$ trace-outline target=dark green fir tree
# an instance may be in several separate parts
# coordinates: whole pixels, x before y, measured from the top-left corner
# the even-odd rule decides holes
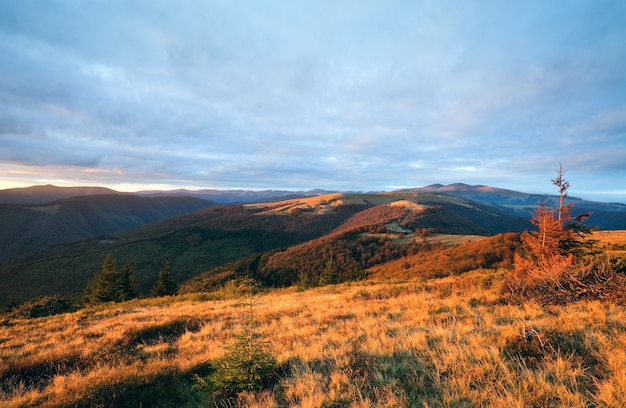
[[[171,277],[171,269],[169,261],[165,261],[162,267],[159,272],[158,278],[151,290],[151,296],[156,297],[171,295],[175,294],[178,290],[178,286]]]
[[[89,282],[84,292],[84,298],[87,303],[97,303],[128,300],[137,297],[137,283],[133,275],[133,268],[130,262],[126,262],[118,272],[116,265],[116,261],[111,254],[107,254],[103,262],[102,270],[94,275],[93,279]]]
[[[119,288],[118,289],[118,299],[116,300],[122,301],[129,300],[138,297],[138,283],[134,276],[134,269],[130,261],[126,261],[121,268],[118,273]]]

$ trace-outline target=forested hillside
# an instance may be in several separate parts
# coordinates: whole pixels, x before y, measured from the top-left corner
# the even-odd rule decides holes
[[[248,258],[212,269],[185,282],[180,289],[184,292],[210,291],[227,281],[245,276],[251,276],[266,286],[285,286],[297,284],[305,287],[360,279],[367,276],[369,268],[418,252],[431,253],[432,248],[427,237],[436,233],[463,235],[489,235],[506,229],[497,230],[495,226],[498,222],[511,226],[521,222],[515,218],[508,218],[495,213],[488,213],[481,209],[473,209],[466,203],[453,200],[448,197],[442,199],[429,195],[417,196],[387,196],[373,198],[365,196],[353,197],[362,200],[369,200],[370,204],[347,219],[333,231],[321,237],[287,248]],[[489,261],[476,261],[479,267],[491,267],[508,265],[512,256],[511,248],[504,256],[496,248],[492,253],[487,249]],[[289,205],[276,206],[273,211],[301,212],[301,202],[296,202]],[[454,211],[460,211],[482,223],[482,226]],[[489,215],[499,220],[493,222],[485,221]],[[433,245],[444,247],[440,240],[435,239]],[[337,201],[347,199],[341,196]]]
[[[109,253],[120,262],[128,261],[133,264],[141,293],[147,294],[156,280],[159,268],[165,260],[171,261],[173,278],[180,282],[209,269],[253,254],[262,253],[270,249],[287,247],[323,235],[333,229],[359,209],[351,206],[346,206],[331,214],[301,214],[289,216],[260,216],[258,210],[245,209],[240,206],[222,206],[210,208],[186,215],[171,218],[129,231],[111,234],[63,245],[32,253],[27,257],[0,267],[0,304],[10,301],[21,301],[40,295],[51,294],[80,295],[87,282],[100,267],[105,257]]]
[[[130,229],[160,220],[195,211],[211,206],[212,202],[192,197],[169,197],[147,198],[130,195],[110,194],[82,196],[53,201],[46,204],[30,205],[0,204],[0,218],[2,225],[0,232],[0,265],[33,251],[56,245],[80,240]]]

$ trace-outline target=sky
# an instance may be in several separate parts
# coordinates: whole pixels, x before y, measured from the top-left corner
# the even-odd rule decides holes
[[[571,184],[569,195],[589,199],[626,203],[626,2],[622,0],[349,1],[243,0],[166,1],[162,0],[18,0],[0,2],[0,189],[45,184],[64,186],[105,186],[122,191],[184,188],[379,191],[458,182],[493,186],[531,193],[559,193],[550,182],[561,163]]]

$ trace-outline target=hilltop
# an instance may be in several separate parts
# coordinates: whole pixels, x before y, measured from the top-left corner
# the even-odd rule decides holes
[[[49,185],[40,185],[22,188],[16,188],[0,190],[0,204],[45,204],[50,202],[74,197],[95,195],[126,194],[108,188],[98,187],[61,187]]]

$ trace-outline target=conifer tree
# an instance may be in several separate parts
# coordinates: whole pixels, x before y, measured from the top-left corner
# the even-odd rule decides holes
[[[127,261],[119,271],[116,268],[116,261],[109,252],[104,259],[101,272],[95,274],[93,279],[89,282],[84,292],[84,297],[87,302],[92,303],[96,303],[128,300],[137,297],[137,283],[133,275],[133,269],[131,263]]]
[[[105,256],[101,271],[96,273],[85,289],[84,296],[87,301],[93,303],[107,302],[117,300],[116,296],[118,284],[116,269],[116,262],[110,253]]]
[[[622,302],[626,300],[626,277],[622,274],[623,269],[605,253],[595,247],[596,241],[586,237],[593,231],[582,223],[591,213],[585,213],[571,217],[572,204],[565,204],[569,182],[563,178],[564,171],[561,165],[557,171],[557,177],[550,181],[559,188],[559,205],[557,209],[541,205],[531,218],[531,222],[538,228],[534,231],[521,234],[522,254],[515,254],[515,269],[508,277],[502,291],[515,301],[524,301],[532,299],[542,304],[561,304],[584,299],[592,299]]]
[[[138,297],[138,283],[134,276],[134,269],[130,261],[126,261],[121,268],[118,273],[118,280],[119,284],[118,291],[118,299],[116,300],[122,301],[129,300]]]
[[[566,228],[558,218],[556,211],[543,204],[532,214],[531,223],[537,227],[537,230],[529,232],[522,233],[521,240],[525,251],[524,256],[516,255],[515,263],[517,271],[527,273],[536,277],[545,277],[558,275],[563,269],[571,264],[573,259],[572,256],[561,249],[562,242],[566,240],[572,239],[572,232]]]
[[[319,285],[325,285],[334,284],[338,283],[338,268],[332,254],[326,262],[324,270],[322,274],[319,278]]]
[[[176,293],[178,289],[177,285],[171,277],[171,270],[169,261],[165,261],[162,267],[159,272],[158,278],[151,290],[151,296],[158,297],[163,296],[172,295]]]
[[[583,239],[585,234],[589,234],[591,230],[582,223],[591,214],[585,213],[572,218],[571,213],[572,204],[565,204],[565,200],[568,196],[567,191],[570,185],[569,181],[564,178],[564,170],[560,164],[556,177],[550,180],[559,190],[559,204],[557,210],[542,203],[532,216],[530,222],[538,228],[534,231],[525,232],[520,236],[525,251],[524,256],[515,256],[516,272],[520,273],[524,272],[536,278],[549,278],[557,276],[573,263],[576,258],[581,256],[585,249],[593,246],[593,241]]]

